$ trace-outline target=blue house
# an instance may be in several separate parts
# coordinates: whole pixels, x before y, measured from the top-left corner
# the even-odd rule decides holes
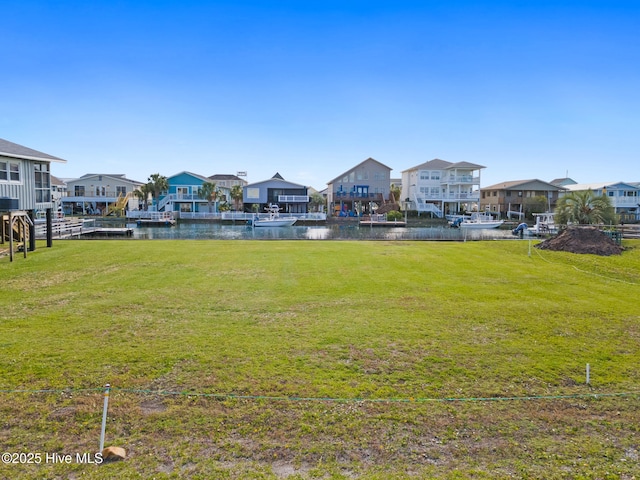
[[[224,187],[216,186],[219,191],[219,196],[212,204],[206,199],[201,197],[199,192],[204,183],[216,183],[209,178],[190,172],[184,171],[167,178],[169,186],[168,191],[160,196],[157,207],[158,211],[188,213],[209,213],[218,212],[221,203],[226,203],[230,197],[230,192],[228,187]]]
[[[309,200],[308,187],[287,181],[277,172],[271,179],[246,185],[243,189],[243,200],[246,211],[251,211],[264,212],[266,207],[270,204],[276,204],[280,207],[282,212],[293,213],[307,213]]]

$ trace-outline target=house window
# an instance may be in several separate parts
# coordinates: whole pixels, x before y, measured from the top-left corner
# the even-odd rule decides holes
[[[85,186],[81,185],[76,185],[74,188],[74,196],[85,196]]]
[[[20,182],[20,164],[16,162],[10,162],[2,161],[0,164],[0,181]]]
[[[440,171],[432,171],[430,176],[431,180],[440,180]]]
[[[420,171],[420,180],[429,180],[430,172],[428,171]]]
[[[51,202],[51,191],[49,167],[49,163],[36,163],[34,165],[36,202]]]
[[[116,195],[118,196],[123,195],[121,196],[125,196],[127,195],[126,188],[125,186],[116,186]]]

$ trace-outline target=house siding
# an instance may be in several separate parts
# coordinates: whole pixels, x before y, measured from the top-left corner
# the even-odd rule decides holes
[[[33,210],[53,208],[53,201],[36,202],[36,188],[34,168],[36,164],[47,165],[48,167],[48,162],[44,162],[20,159],[13,158],[4,156],[0,156],[0,160],[13,163],[18,163],[20,171],[20,180],[15,182],[0,180],[0,197],[18,198],[18,205],[20,210]],[[48,198],[51,200],[50,173],[47,166],[47,171],[49,174],[49,189]]]

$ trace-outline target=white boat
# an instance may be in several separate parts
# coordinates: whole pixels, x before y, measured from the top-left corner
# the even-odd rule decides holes
[[[462,217],[451,223],[451,227],[456,227],[470,229],[487,229],[496,228],[503,224],[503,220],[495,220],[492,215],[488,213],[473,213],[470,218],[466,218]]]
[[[530,227],[524,222],[519,224],[512,232],[515,235],[543,236],[545,235],[556,234],[558,230],[554,218],[555,213],[549,212],[543,213],[534,213],[533,215],[536,221],[534,225]]]
[[[294,217],[281,217],[279,213],[281,209],[277,204],[269,204],[265,209],[269,215],[265,218],[261,218],[257,217],[251,222],[253,227],[283,227],[292,226],[298,219]]]
[[[543,213],[535,213],[533,214],[535,218],[536,222],[532,227],[526,229],[525,232],[526,234],[535,236],[539,236],[551,234],[556,234],[558,230],[554,218],[555,213],[549,212]]]

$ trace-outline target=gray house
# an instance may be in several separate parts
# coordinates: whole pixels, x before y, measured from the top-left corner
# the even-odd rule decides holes
[[[283,212],[292,213],[307,213],[309,200],[308,190],[306,186],[301,185],[286,181],[278,172],[271,179],[246,185],[243,188],[243,200],[245,209],[257,209],[258,212],[263,212],[269,204],[277,204]]]
[[[359,215],[376,208],[390,198],[391,175],[390,177],[391,168],[372,158],[368,158],[327,183],[327,199],[331,213],[336,216],[344,216]]]
[[[0,241],[4,242],[7,238],[13,242],[14,236],[19,235],[18,241],[29,242],[29,250],[35,250],[35,230],[33,226],[33,221],[39,213],[45,213],[48,221],[47,238],[49,247],[51,242],[51,225],[52,211],[55,205],[52,193],[50,167],[51,162],[66,163],[66,160],[13,143],[0,138],[0,212],[2,228]]]

